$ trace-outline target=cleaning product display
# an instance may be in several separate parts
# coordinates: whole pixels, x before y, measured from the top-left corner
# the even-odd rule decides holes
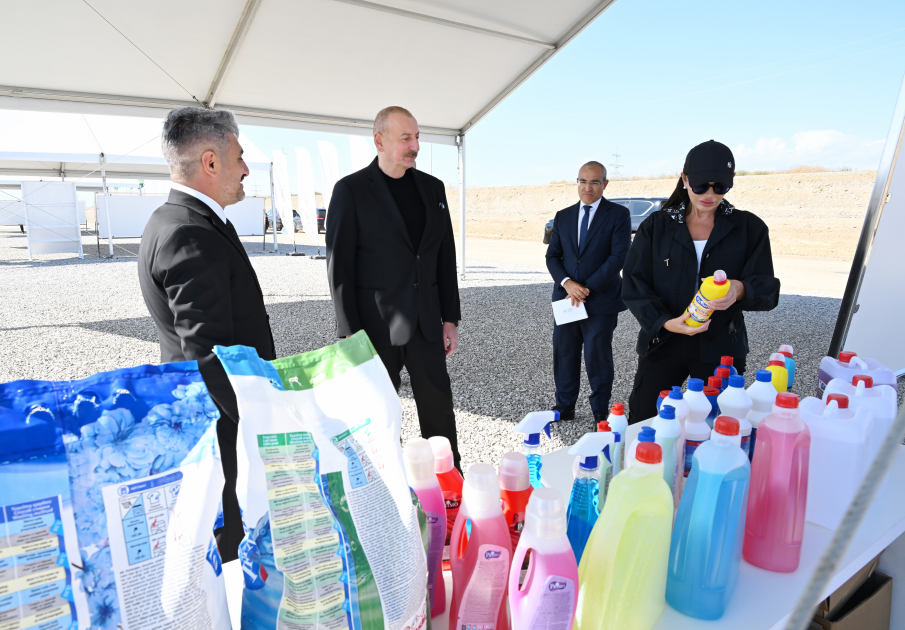
[[[708,378],[708,385],[704,387],[704,393],[711,404],[711,410],[706,419],[708,425],[712,430],[715,419],[720,415],[719,405],[717,401],[718,397],[721,392],[721,377],[712,376]]]
[[[721,367],[729,369],[730,373],[729,374],[730,376],[738,374],[737,369],[733,366],[734,358],[731,356],[721,356],[720,363],[718,367],[714,369],[714,376],[719,376],[717,370]]]
[[[796,370],[796,363],[794,359],[794,351],[792,345],[784,344],[779,347],[778,353],[784,356],[785,361],[785,365],[788,375],[788,385],[787,390],[791,391],[793,386]]]
[[[449,551],[451,534],[462,499],[463,479],[461,474],[454,464],[454,458],[448,438],[441,436],[435,436],[428,439],[434,455],[435,467],[435,473],[439,482],[444,502],[446,514],[446,537],[443,554],[443,570],[449,570]]]
[[[788,371],[785,366],[785,357],[779,353],[773,353],[770,357],[766,370],[772,373],[772,384],[778,393],[783,393],[788,391],[788,384],[789,380]]]
[[[604,478],[612,475],[612,466],[607,462],[605,471],[601,469],[601,461],[606,462],[606,458],[601,455],[605,446],[614,444],[614,434],[610,432],[586,433],[568,450],[569,454],[583,457],[573,483],[567,514],[567,535],[576,559],[580,562],[587,540],[600,514],[600,506],[606,502],[605,490],[609,484],[605,483]]]
[[[652,427],[644,425],[635,440],[633,440],[626,453],[625,460],[625,468],[631,467],[634,464],[636,451],[638,445],[643,442],[655,442],[656,432]]]
[[[718,396],[718,403],[721,414],[735,418],[740,424],[741,447],[750,460],[750,440],[753,426],[747,417],[753,406],[753,402],[745,389],[745,380],[742,375],[730,376],[728,387]]]
[[[613,475],[618,474],[625,466],[624,462],[626,447],[626,433],[628,426],[628,421],[625,415],[625,407],[623,403],[615,403],[612,408],[607,420],[610,426],[611,430],[619,436],[611,450],[613,469]]]
[[[655,441],[662,447],[662,461],[665,480],[674,496],[675,505],[678,506],[681,493],[681,485],[677,481],[684,476],[684,444],[685,434],[684,429],[675,416],[674,408],[664,402],[657,417],[653,419],[651,426],[655,431]]]
[[[674,509],[672,494],[663,477],[660,445],[644,441],[638,445],[635,464],[616,475],[611,484],[609,496],[598,521],[592,532],[579,565],[579,594],[576,611],[575,626],[577,630],[651,630],[664,609],[670,538]]]
[[[503,514],[509,529],[512,549],[517,545],[524,526],[527,505],[533,490],[529,480],[529,469],[526,457],[522,453],[510,452],[503,455],[498,474],[501,496]]]
[[[451,568],[453,581],[453,592],[449,615],[449,630],[459,630],[463,628],[484,628],[488,630],[506,630],[508,626],[506,599],[512,554],[510,535],[500,505],[500,490],[496,472],[490,464],[478,463],[469,467],[464,479],[463,500],[452,534]],[[466,521],[470,522],[470,533],[466,532]]]
[[[533,488],[543,487],[541,480],[541,461],[540,434],[545,431],[549,440],[550,436],[550,424],[560,419],[559,411],[541,411],[528,413],[515,427],[515,431],[525,435],[522,448],[522,452],[527,458],[530,474],[530,482]]]
[[[571,630],[578,594],[578,576],[577,563],[567,536],[566,511],[560,493],[552,488],[540,488],[533,492],[528,504],[524,529],[518,545],[515,550],[509,577],[508,599],[511,618],[511,628],[522,630]],[[529,550],[531,554],[529,566],[523,585],[519,585],[522,564]]]
[[[403,457],[406,475],[409,485],[415,493],[424,511],[429,538],[427,558],[428,562],[428,591],[431,607],[431,618],[446,611],[446,592],[442,570],[442,557],[446,533],[446,519],[444,503],[441,489],[435,473],[435,462],[432,449],[428,441],[422,438],[415,438],[407,442],[403,450]]]
[[[728,294],[731,285],[724,270],[717,270],[713,276],[704,279],[701,286],[686,310],[688,317],[684,320],[687,325],[697,328],[707,322],[713,312],[709,302],[724,297]]]
[[[35,630],[199,628],[230,628],[224,577],[213,530],[222,524],[219,503],[224,481],[216,434],[217,412],[194,361],[114,370],[75,381],[18,381],[0,385],[0,601],[0,627]]]
[[[757,370],[755,381],[746,391],[752,402],[751,410],[747,413],[747,418],[752,427],[751,436],[748,447],[749,455],[749,460],[753,459],[757,437],[757,431],[761,421],[771,412],[778,392],[772,384],[772,373],[766,370]]]
[[[740,563],[751,468],[747,457],[740,447],[739,422],[734,418],[723,416],[717,418],[711,439],[700,446],[693,455],[691,472],[678,509],[671,540],[665,600],[675,609],[689,616],[710,620],[720,618],[725,612],[737,581]]]
[[[364,330],[350,337],[315,351],[269,362],[259,358],[254,349],[242,346],[214,347],[235,392],[240,416],[237,456],[240,463],[236,490],[247,534],[238,549],[244,577],[242,630],[268,630],[309,625],[316,627],[400,630],[406,627],[421,627],[429,618],[428,575],[429,532],[419,503],[406,480],[400,442],[402,406],[385,368]],[[493,482],[499,512],[499,492],[494,473]]]
[[[711,437],[711,429],[706,422],[706,418],[712,410],[711,404],[704,392],[703,380],[695,378],[688,378],[688,390],[684,396],[689,409],[688,417],[685,422],[685,438],[683,456],[683,477],[687,479],[691,470],[694,451]]]
[[[752,463],[751,481],[747,508],[743,554],[746,561],[758,567],[777,572],[791,572],[799,567],[806,509],[809,473],[810,431],[800,415],[798,395],[779,392],[772,412],[763,419],[759,427],[757,448]]]
[[[856,353],[851,351],[841,351],[837,359],[830,357],[824,357],[821,361],[818,373],[818,387],[821,392],[825,390],[830,381],[834,379],[840,379],[849,383],[855,375],[861,375],[870,376],[875,386],[884,385],[897,389],[897,382],[895,374],[883,364],[873,359],[858,357]]]

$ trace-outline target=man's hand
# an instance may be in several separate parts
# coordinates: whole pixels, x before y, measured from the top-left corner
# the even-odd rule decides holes
[[[585,302],[585,301],[591,291],[580,284],[570,279],[566,281],[563,287],[571,299],[571,303],[573,307],[578,306],[579,303]]]
[[[685,320],[688,316],[687,312],[683,314],[664,323],[663,328],[674,333],[692,336],[706,331],[709,327],[710,323],[709,319],[702,325],[698,327],[692,327],[685,323]]]
[[[746,293],[744,284],[740,281],[736,280],[729,280],[730,286],[729,292],[724,297],[710,301],[710,307],[716,311],[723,311],[727,309],[736,302],[744,300]]]
[[[445,352],[445,356],[449,357],[456,351],[458,343],[458,337],[457,326],[450,322],[443,322],[443,335],[442,335]]]

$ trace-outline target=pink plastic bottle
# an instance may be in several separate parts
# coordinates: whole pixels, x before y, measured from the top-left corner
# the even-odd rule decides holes
[[[528,503],[525,526],[515,552],[509,579],[509,603],[513,630],[572,630],[578,595],[578,573],[576,560],[567,535],[566,510],[559,492],[553,488],[539,488],[534,490]],[[519,584],[522,562],[530,549],[530,561],[524,582],[520,589]]]
[[[810,432],[805,422],[801,419],[798,407],[799,396],[789,393],[779,393],[772,412],[763,419],[758,430],[757,448],[753,459],[742,556],[753,565],[776,572],[792,572],[798,568],[805,520],[809,469]]]
[[[431,618],[441,614],[446,610],[446,592],[442,569],[442,559],[446,533],[446,518],[444,501],[439,483],[434,471],[435,462],[433,452],[428,441],[422,438],[414,438],[407,443],[403,451],[403,456],[407,480],[410,486],[418,498],[425,512],[429,537],[427,556],[428,570],[428,591],[430,598]]]
[[[449,630],[459,630],[463,628],[479,628],[483,630],[507,630],[506,596],[512,552],[509,530],[501,509],[500,490],[496,472],[491,465],[480,463],[471,465],[466,474],[463,489],[463,500],[452,532],[450,560],[453,580],[453,592],[449,616]],[[471,523],[470,537],[466,533],[466,519]]]

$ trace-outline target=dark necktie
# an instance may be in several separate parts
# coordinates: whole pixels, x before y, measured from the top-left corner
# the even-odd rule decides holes
[[[588,231],[589,223],[589,218],[591,207],[590,205],[583,205],[584,214],[580,225],[579,238],[578,244],[580,248],[585,239]]]

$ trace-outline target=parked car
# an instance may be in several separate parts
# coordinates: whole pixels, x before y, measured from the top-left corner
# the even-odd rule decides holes
[[[623,206],[629,209],[631,217],[632,233],[636,232],[641,223],[652,213],[660,210],[663,202],[667,201],[667,197],[617,197],[606,199],[609,201]],[[543,244],[549,244],[550,237],[553,227],[554,219],[550,219],[545,225],[545,229],[543,239]]]
[[[296,210],[293,210],[293,214],[294,232],[299,232],[303,231],[301,219]],[[270,228],[270,213],[265,210],[265,234]],[[278,215],[277,217],[276,224],[277,232],[281,232],[283,228],[282,220]]]
[[[326,208],[317,208],[317,225],[318,233],[325,233],[325,228]]]

